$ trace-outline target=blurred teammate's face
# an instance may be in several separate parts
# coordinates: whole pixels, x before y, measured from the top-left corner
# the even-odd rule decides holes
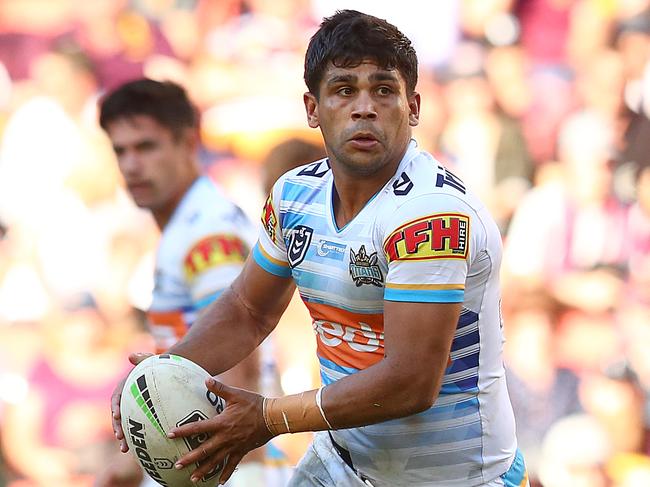
[[[309,124],[312,128],[320,127],[333,168],[339,167],[341,171],[351,176],[371,176],[390,177],[398,165],[411,137],[411,128],[418,124],[420,97],[416,92],[408,96],[404,77],[396,70],[381,69],[375,62],[365,61],[358,66],[349,68],[340,68],[331,64],[325,72],[320,85],[318,100],[312,93],[305,93],[304,98]]]
[[[118,164],[130,194],[138,206],[152,210],[154,216],[163,215],[170,215],[190,183],[197,177],[198,173],[195,161],[196,139],[193,131],[189,130],[179,137],[175,137],[172,131],[146,114],[132,117],[118,119],[108,125],[107,132],[118,160]]]

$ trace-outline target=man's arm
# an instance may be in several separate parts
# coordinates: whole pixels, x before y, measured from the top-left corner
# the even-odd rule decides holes
[[[437,398],[449,359],[451,345],[460,313],[461,303],[417,303],[384,301],[384,330],[385,340],[384,359],[368,368],[334,382],[321,391],[319,411],[316,391],[283,398],[267,400],[264,422],[273,435],[307,430],[340,429],[367,425],[411,415],[429,409]]]
[[[385,356],[383,360],[370,367],[327,386],[322,395],[322,406],[328,420],[334,429],[339,429],[367,425],[414,414],[425,410],[432,406],[438,395],[449,358],[451,345],[461,309],[461,303],[416,303],[384,301]]]
[[[288,305],[295,287],[292,279],[279,277],[265,271],[249,256],[241,273],[230,286],[201,315],[182,339],[169,349],[169,353],[182,356],[202,366],[214,376],[228,370],[248,356],[276,326],[282,314]]]
[[[461,303],[412,303],[385,301],[385,358],[369,368],[343,378],[323,389],[321,397],[322,412],[318,409],[316,391],[262,401],[260,396],[231,388],[208,380],[208,388],[225,399],[232,407],[230,414],[228,410],[209,421],[197,422],[170,431],[174,437],[208,433],[211,437],[202,447],[187,454],[179,460],[178,466],[204,461],[194,474],[197,479],[219,464],[227,456],[231,456],[222,478],[227,480],[241,455],[278,434],[289,432],[313,431],[361,426],[398,418],[424,411],[432,405],[437,398],[448,362],[451,345],[461,309]]]
[[[177,354],[189,359],[202,366],[212,374],[217,375],[229,369],[247,357],[276,326],[282,314],[288,305],[295,287],[291,278],[278,277],[265,271],[249,256],[241,273],[232,284],[216,301],[211,304],[180,341],[167,352]],[[120,403],[121,393],[126,377],[115,387],[111,400],[112,423],[116,438],[120,443],[120,451],[127,452],[128,448],[121,425]],[[151,354],[132,354],[129,359],[135,366]]]

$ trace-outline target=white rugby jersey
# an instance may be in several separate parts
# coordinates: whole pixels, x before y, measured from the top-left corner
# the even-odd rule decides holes
[[[250,250],[255,241],[257,231],[239,208],[222,194],[215,184],[203,175],[195,181],[183,197],[163,231],[157,252],[152,303],[147,315],[158,353],[165,351],[179,340],[195,320],[198,312],[212,301],[237,277]]]
[[[276,182],[262,214],[263,228],[253,254],[257,263],[275,276],[292,276],[313,320],[322,381],[325,385],[377,363],[384,356],[383,300],[414,302],[459,302],[463,303],[440,393],[433,407],[419,414],[364,427],[333,431],[334,439],[350,451],[354,465],[377,486],[471,486],[481,484],[504,474],[512,461],[516,450],[514,418],[508,395],[501,355],[503,342],[500,312],[499,269],[501,258],[500,232],[483,204],[465,188],[462,182],[412,141],[393,178],[366,205],[360,213],[343,228],[337,228],[332,208],[333,176],[326,159],[292,170]]]

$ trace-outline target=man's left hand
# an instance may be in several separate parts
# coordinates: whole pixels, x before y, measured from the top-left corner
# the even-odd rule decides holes
[[[167,435],[171,438],[176,438],[207,434],[209,438],[197,448],[180,458],[176,464],[176,468],[183,468],[188,465],[201,462],[199,467],[193,472],[192,481],[196,482],[227,458],[226,464],[220,478],[220,484],[225,483],[232,474],[244,455],[250,451],[261,446],[270,440],[272,436],[265,424],[263,414],[263,397],[258,394],[228,386],[211,378],[206,380],[206,385],[209,390],[226,401],[226,407],[223,412],[208,420],[194,422],[171,430]]]

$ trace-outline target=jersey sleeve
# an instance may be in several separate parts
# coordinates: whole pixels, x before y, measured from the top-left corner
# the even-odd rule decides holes
[[[201,237],[190,247],[183,260],[183,273],[190,292],[192,302],[195,309],[200,309],[206,306],[219,296],[224,289],[228,287],[241,271],[250,249],[242,237],[234,233],[216,233]]]
[[[264,205],[261,217],[261,226],[258,241],[253,250],[253,258],[255,262],[268,272],[281,277],[289,277],[291,274],[291,269],[288,262],[285,243],[282,232],[279,209],[282,183],[280,181],[275,184]]]
[[[465,286],[472,244],[473,210],[459,199],[445,195],[422,195],[405,203],[392,212],[382,230],[383,248],[388,266],[388,271],[385,282],[384,300],[392,301],[440,303],[463,302]]]

